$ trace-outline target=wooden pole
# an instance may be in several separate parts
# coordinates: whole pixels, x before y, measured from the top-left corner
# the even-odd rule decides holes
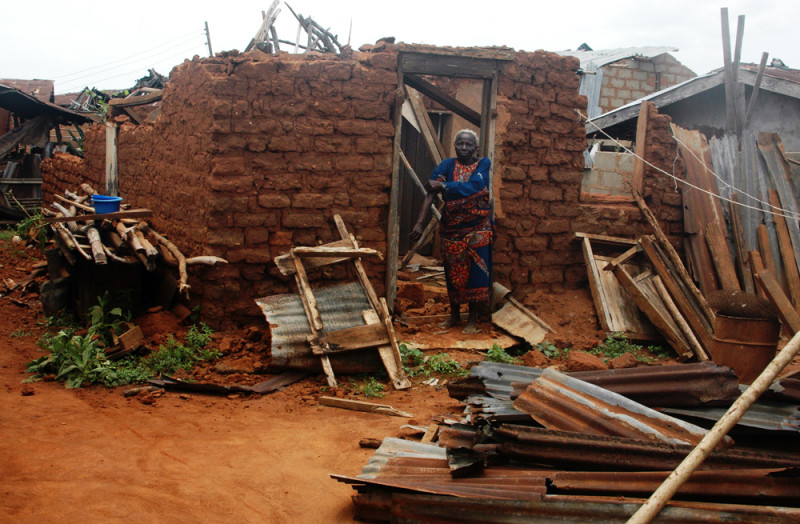
[[[692,474],[705,460],[733,427],[739,422],[746,412],[766,390],[780,373],[800,351],[800,332],[798,332],[756,379],[745,392],[741,395],[693,450],[650,497],[645,504],[640,507],[628,521],[628,524],[642,524],[651,522]]]
[[[760,63],[747,111],[743,128],[748,128],[756,103],[768,57],[768,53],[763,51]]]
[[[205,23],[205,31],[207,38],[207,44],[209,53],[209,57],[212,57],[213,55],[212,47],[210,39],[210,34],[208,24],[206,20]]]
[[[728,16],[728,8],[724,7],[721,10],[722,38],[725,87],[726,115],[726,132],[733,133],[736,131],[736,126],[734,84],[735,84],[734,75],[731,59],[730,30]]]
[[[398,66],[397,75],[397,84],[394,119],[395,129],[392,164],[390,200],[385,281],[386,287],[385,295],[389,310],[394,312],[394,301],[396,297],[397,277],[397,269],[399,253],[399,222],[400,178],[400,160],[402,129],[402,108],[404,96],[404,76],[401,62]]]

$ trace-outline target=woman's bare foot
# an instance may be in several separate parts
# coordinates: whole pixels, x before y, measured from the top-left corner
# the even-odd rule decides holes
[[[462,333],[467,334],[476,334],[481,332],[481,331],[474,322],[468,322],[467,324],[462,331]]]
[[[451,314],[446,320],[439,324],[439,327],[443,329],[448,329],[454,326],[461,324],[461,318],[459,314],[455,315]]]

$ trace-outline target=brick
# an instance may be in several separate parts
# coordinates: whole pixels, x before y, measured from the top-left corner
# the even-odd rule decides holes
[[[267,228],[273,228],[279,224],[280,220],[280,216],[279,212],[269,212],[257,211],[259,212],[246,214],[243,213],[232,215],[231,225],[238,227],[250,228],[254,227]]]
[[[565,233],[570,231],[570,221],[567,219],[552,219],[541,221],[536,228],[536,234],[542,234]]]
[[[372,207],[379,207],[388,205],[389,201],[389,196],[387,193],[383,192],[376,194],[366,194],[359,192],[352,196],[351,201],[353,208]]]
[[[248,212],[248,196],[232,196],[221,193],[217,193],[210,200],[210,206],[212,211],[235,212]]]
[[[520,252],[530,252],[543,251],[547,249],[548,241],[547,237],[541,236],[532,236],[530,237],[518,237],[514,239],[514,245]]]
[[[269,239],[269,232],[267,228],[261,227],[252,227],[244,229],[244,237],[247,245],[267,243]]]
[[[281,193],[269,193],[265,194],[259,194],[257,200],[259,206],[266,208],[288,208],[291,204],[291,199],[289,195]]]
[[[297,152],[311,149],[310,148],[310,139],[305,137],[299,138],[296,136],[278,136],[270,138],[268,148],[272,152]]]
[[[355,149],[357,153],[391,153],[393,148],[392,140],[375,138],[360,137],[355,139]]]
[[[532,200],[559,201],[563,200],[563,193],[560,188],[549,185],[544,185],[536,184],[529,187],[529,198]]]
[[[227,250],[226,257],[229,262],[233,264],[243,262],[254,264],[267,264],[271,262],[270,250],[265,248],[242,248],[238,249]]]
[[[295,229],[299,228],[302,229],[324,227],[326,224],[325,217],[320,213],[311,214],[307,213],[302,213],[288,212],[283,216],[282,223],[283,227]]]
[[[360,155],[339,155],[334,158],[333,164],[336,170],[345,171],[369,171],[373,169],[374,163],[372,157]]]
[[[220,246],[228,248],[234,247],[238,247],[244,244],[244,233],[239,229],[209,229],[206,234],[206,242],[210,245]]]
[[[245,170],[244,158],[241,156],[226,156],[224,157],[216,157],[212,159],[212,163],[211,170],[212,174],[219,176],[232,175],[241,175]]]
[[[213,191],[231,192],[238,193],[248,192],[252,191],[254,185],[253,182],[254,178],[252,174],[250,175],[246,175],[226,176],[222,177],[218,176],[212,176],[209,183],[209,189]]]
[[[563,270],[558,268],[547,268],[545,269],[541,269],[537,271],[531,271],[530,276],[530,284],[558,284],[563,282]]]
[[[299,208],[312,208],[323,209],[331,206],[334,199],[333,195],[327,194],[311,193],[307,193],[300,193],[292,195],[292,207]]]
[[[377,131],[377,125],[374,121],[366,120],[343,120],[335,123],[335,127],[337,132],[347,135],[375,135]]]
[[[581,208],[575,204],[557,203],[551,203],[548,208],[550,216],[557,217],[566,217],[570,218],[580,216],[582,212]]]

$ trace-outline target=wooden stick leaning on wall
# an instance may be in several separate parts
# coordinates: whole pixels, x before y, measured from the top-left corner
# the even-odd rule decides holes
[[[655,238],[662,249],[677,271],[688,290],[699,306],[703,315],[708,323],[713,326],[715,315],[702,294],[687,272],[683,263],[674,247],[670,242],[661,228],[658,221],[649,208],[642,197],[638,192],[634,191],[632,193],[637,204],[644,216],[651,226],[654,232]]]
[[[777,233],[780,252],[785,274],[793,304],[796,310],[800,308],[800,273],[798,271],[794,253],[791,242],[789,230],[784,216],[780,214],[774,214],[773,218]],[[769,201],[774,209],[782,209],[780,200],[777,192],[773,189],[769,189]]]

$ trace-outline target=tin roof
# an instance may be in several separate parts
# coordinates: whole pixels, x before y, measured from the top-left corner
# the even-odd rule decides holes
[[[9,111],[25,119],[30,119],[43,114],[50,114],[61,118],[66,121],[83,123],[90,121],[87,117],[61,107],[47,101],[43,101],[12,86],[0,84],[0,107]]]
[[[653,439],[676,444],[698,444],[707,431],[697,426],[663,414],[611,391],[546,368],[540,377],[528,386],[527,390],[514,401],[513,407],[530,414],[538,422],[546,427],[568,431],[578,431],[592,434],[622,436],[646,439]],[[732,440],[726,437],[727,447],[733,444]]]
[[[0,84],[17,89],[28,95],[32,96],[42,102],[53,102],[54,94],[54,80],[32,79],[0,79]]]
[[[598,50],[574,50],[557,51],[557,55],[577,57],[580,60],[581,68],[584,69],[590,64],[599,67],[629,58],[641,58],[650,59],[663,54],[672,52],[676,52],[680,49],[672,46],[644,46],[640,47],[632,47]]]

